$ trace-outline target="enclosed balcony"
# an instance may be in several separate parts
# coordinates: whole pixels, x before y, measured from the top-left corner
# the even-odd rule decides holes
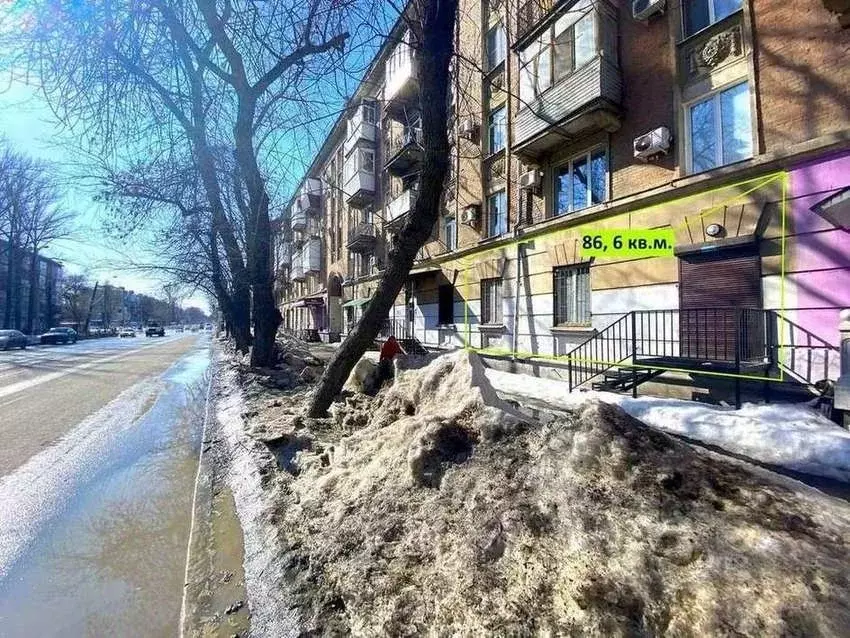
[[[376,244],[376,230],[374,224],[367,222],[360,222],[350,230],[346,246],[351,252],[358,253],[369,253],[373,252]]]
[[[535,161],[556,148],[596,133],[617,131],[621,122],[622,77],[617,60],[617,11],[605,0],[591,3],[583,0],[573,5],[565,4],[567,11],[554,11],[529,39],[519,47],[520,63],[520,107],[513,122],[514,151],[525,160]],[[541,64],[545,66],[545,73],[540,73]]]
[[[312,237],[307,240],[302,249],[302,267],[306,273],[312,273],[319,272],[321,268],[321,239],[318,237]]]
[[[383,92],[383,98],[386,114],[393,119],[402,119],[407,111],[415,105],[418,89],[415,74],[414,50],[409,43],[409,32],[403,36],[402,40],[395,48],[387,60],[385,76],[386,80]]]
[[[377,108],[374,102],[363,102],[358,107],[348,121],[347,126],[347,136],[344,145],[344,152],[346,156],[350,155],[354,149],[360,146],[365,146],[372,149],[378,140],[378,128],[376,124],[377,113],[376,112]]]
[[[389,223],[401,220],[404,216],[412,211],[418,196],[418,188],[410,188],[403,191],[397,196],[390,201],[386,208],[386,221]]]
[[[291,267],[291,276],[293,281],[303,281],[306,277],[304,266],[303,253],[303,249],[298,249],[293,255]]]
[[[392,175],[403,177],[417,171],[422,158],[421,129],[414,127],[406,127],[402,130],[390,134],[387,140],[386,153],[387,158],[385,169]]]
[[[290,218],[290,226],[293,234],[297,234],[297,232],[303,230],[306,226],[307,220],[306,213],[299,208],[297,202],[293,206]]]
[[[373,202],[376,186],[375,150],[371,148],[357,148],[346,160],[344,171],[345,177],[344,190],[347,202],[351,206],[355,208],[361,208]]]

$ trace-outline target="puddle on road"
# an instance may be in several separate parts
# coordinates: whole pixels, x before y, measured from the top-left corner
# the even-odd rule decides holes
[[[209,348],[201,346],[183,358],[164,375],[166,387],[145,415],[121,436],[105,457],[97,460],[99,468],[52,517],[0,585],[0,636],[172,636],[178,632],[194,481],[197,468],[209,359]]]

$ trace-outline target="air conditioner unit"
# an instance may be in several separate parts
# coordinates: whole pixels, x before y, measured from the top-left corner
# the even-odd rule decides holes
[[[635,20],[646,20],[657,13],[663,12],[665,8],[666,0],[633,0],[632,7],[633,16]]]
[[[477,204],[472,204],[465,207],[461,212],[461,223],[469,225],[476,225],[480,216],[480,206]]]
[[[634,152],[634,156],[645,161],[654,156],[661,154],[665,154],[669,151],[672,139],[669,129],[663,126],[652,130],[634,139],[633,144]]]
[[[478,130],[478,124],[473,118],[467,118],[462,121],[459,126],[458,135],[460,137],[468,140],[473,141],[477,138]]]
[[[539,171],[535,169],[536,170],[531,170],[524,173],[520,176],[520,188],[524,190],[536,190],[540,184],[540,178]]]

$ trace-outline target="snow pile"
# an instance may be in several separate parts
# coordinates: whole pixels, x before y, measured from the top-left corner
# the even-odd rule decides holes
[[[310,429],[309,444],[293,454],[292,467],[263,481],[277,510],[272,520],[287,548],[278,559],[284,570],[278,585],[292,594],[291,608],[301,615],[301,630],[312,635],[614,635],[661,634],[840,635],[850,624],[850,594],[847,587],[850,510],[844,503],[774,484],[644,426],[617,407],[594,401],[546,423],[530,422],[497,398],[476,356],[461,351],[440,357],[420,371],[405,371],[393,388],[374,399],[353,397],[336,406],[333,419],[299,424],[301,436]],[[332,440],[321,440],[331,431],[351,433]]]
[[[497,391],[527,402],[531,401],[562,409],[575,409],[591,399],[617,404],[632,416],[657,429],[691,438],[755,460],[810,474],[850,482],[850,433],[804,405],[792,404],[775,404],[767,405],[745,404],[740,410],[711,406],[690,401],[650,397],[631,398],[618,394],[592,391],[570,393],[566,382],[488,369],[486,373],[487,378]]]

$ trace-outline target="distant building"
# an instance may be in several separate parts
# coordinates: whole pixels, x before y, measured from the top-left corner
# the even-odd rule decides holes
[[[63,268],[59,262],[42,256],[36,256],[30,251],[15,247],[11,256],[8,242],[0,241],[0,325],[7,329],[17,329],[27,333],[39,333],[58,323],[61,312],[61,287]],[[38,272],[32,276],[34,264]]]

